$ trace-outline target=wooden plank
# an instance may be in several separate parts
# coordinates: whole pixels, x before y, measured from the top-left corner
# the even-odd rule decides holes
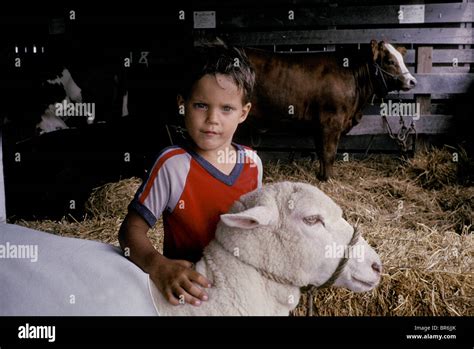
[[[474,50],[470,49],[438,49],[434,48],[433,52],[432,61],[434,63],[451,63],[452,65],[454,59],[457,59],[458,63],[474,63]],[[407,54],[405,55],[404,60],[407,63],[415,63],[415,50],[407,50]]]
[[[425,23],[449,23],[470,22],[474,21],[474,3],[446,3],[444,4],[425,4]]]
[[[412,93],[404,93],[402,94],[398,92],[395,91],[390,93],[387,96],[387,100],[389,99],[396,100],[400,99],[405,101],[410,100],[414,100],[416,96]],[[435,93],[431,93],[431,99],[434,100],[450,100],[456,98],[457,95],[455,94],[444,93],[442,94]],[[404,91],[399,91],[402,92]]]
[[[315,146],[312,138],[308,136],[287,135],[270,135],[263,136],[257,140],[253,140],[246,138],[239,139],[239,143],[247,145],[251,147],[259,153],[267,151],[275,152],[288,151],[315,151]],[[346,135],[341,137],[338,147],[338,153],[347,152],[364,152],[368,149],[373,151],[382,152],[390,152],[399,151],[400,149],[396,141],[391,139],[387,134],[382,134],[378,135],[360,135],[350,136]]]
[[[415,78],[417,79],[417,84],[415,88],[409,91],[399,91],[400,94],[430,94],[434,92],[438,94],[455,94],[466,93],[471,83],[474,83],[474,74],[415,74]]]
[[[387,95],[387,99],[414,99],[417,94],[430,94],[432,99],[450,99],[450,94],[461,94],[466,93],[469,87],[474,81],[474,73],[464,74],[466,73],[438,74],[435,73],[431,74],[413,74],[417,81],[416,87],[408,91],[392,91]]]
[[[286,132],[270,132],[252,137],[245,135],[239,135],[236,139],[237,143],[247,144],[253,148],[257,149],[270,149],[276,151],[284,149],[314,149],[314,144],[312,136]],[[341,138],[341,144],[347,143],[351,139],[363,139],[368,140],[367,136],[373,136],[386,141],[395,145],[397,144],[390,139],[387,128],[382,119],[379,115],[370,115],[363,117],[360,124],[355,127],[346,135]],[[428,116],[421,116],[420,119],[415,121],[415,128],[418,135],[441,135],[447,133],[454,117],[447,115],[430,115]],[[399,117],[393,117],[389,116],[387,119],[393,132],[397,133],[400,129]],[[404,117],[404,121],[407,128],[411,123],[411,117]],[[353,145],[347,148],[358,148]],[[363,145],[362,149],[368,145]]]
[[[0,128],[0,224],[5,223],[6,223],[6,214],[5,195],[4,184],[3,163],[3,157],[2,142],[3,144],[2,137],[2,132]]]
[[[458,64],[467,63],[474,63],[474,50],[470,49],[438,49],[434,48],[432,59],[433,63],[437,63],[454,64],[456,59]],[[301,53],[322,52],[326,52],[323,50],[314,50],[308,49],[310,45],[290,45],[293,53]],[[407,65],[414,64],[415,62],[415,50],[411,50],[409,49],[405,55],[404,60]],[[282,53],[289,53],[289,49],[281,49],[281,46],[279,46],[276,51]],[[266,46],[261,46],[260,49],[267,49]],[[406,45],[394,45],[397,46],[408,46]]]
[[[434,74],[467,74],[471,71],[469,65],[463,65],[461,64],[456,67],[448,66],[433,66],[431,72]]]
[[[428,114],[448,115],[453,112],[453,108],[452,103],[440,103],[436,102],[436,103],[432,101],[431,106],[431,112]],[[363,115],[380,115],[380,111],[381,107],[380,108],[381,101],[374,101],[374,105],[370,105],[363,109]],[[391,100],[392,104],[401,102],[399,99],[386,99],[384,100],[387,104]],[[402,102],[408,102],[413,103],[415,100],[402,100]]]
[[[455,59],[457,59],[458,64],[467,63],[474,63],[474,49],[437,49],[434,47],[432,58],[432,62],[436,64],[440,63],[453,64]],[[415,50],[409,49],[404,57],[405,64],[415,64]],[[291,45],[294,53],[301,53],[316,52],[316,51],[307,50],[307,45]],[[277,52],[283,52],[288,53],[288,50],[281,50],[277,46]],[[324,52],[324,50],[318,50],[317,52]],[[402,46],[408,46],[406,45],[399,45]]]
[[[400,153],[400,147],[395,140],[391,139],[388,135],[384,134],[385,135],[371,135],[349,136],[343,136],[340,140],[338,148],[338,153],[347,153],[361,152],[374,153]]]
[[[223,29],[238,28],[281,28],[327,26],[354,25],[399,24],[398,13],[400,9],[400,5],[370,6],[328,7],[297,8],[288,4],[285,8],[278,8],[252,9],[252,16],[249,16],[249,9],[232,9],[232,11],[224,9],[217,9],[218,27]],[[450,23],[473,22],[473,13],[474,7],[472,3],[447,3],[443,4],[426,4],[424,23]],[[289,10],[293,11],[293,17],[289,16]]]
[[[423,73],[421,74],[431,73],[432,63],[432,59],[433,47],[428,46],[428,47],[422,46],[417,49],[418,56],[416,69],[417,73]],[[429,94],[423,95],[416,95],[416,102],[420,104],[420,113],[424,115],[425,114],[430,114],[431,110],[431,99]]]
[[[305,30],[299,31],[293,30],[285,31],[253,32],[223,32],[218,35],[227,43],[231,45],[244,46],[278,45],[339,44],[346,44],[369,43],[371,39],[382,40],[397,44],[399,43],[414,44],[472,44],[474,40],[472,33],[472,28],[407,28],[405,29],[398,28],[394,29],[352,29],[330,30]],[[195,37],[195,46],[201,46],[210,40],[204,37]],[[212,35],[216,35],[213,31]]]
[[[269,134],[257,135],[253,137],[241,136],[235,139],[237,142],[243,144],[247,144],[253,148],[258,149],[262,149],[263,148],[276,150],[281,149],[315,149],[313,138],[309,136],[304,136],[293,134],[271,133],[267,133]]]
[[[415,121],[415,127],[418,134],[441,134],[447,132],[451,124],[453,117],[449,115],[421,115],[419,119]],[[361,119],[360,123],[351,130],[348,134],[349,136],[358,135],[388,134],[387,128],[384,123],[383,118],[379,115],[364,115]],[[401,126],[399,116],[387,116],[387,120],[393,132],[398,132]],[[411,124],[412,116],[407,116],[403,117],[405,125],[408,126]]]
[[[459,74],[414,74],[414,75],[418,82],[417,86],[413,89],[409,91],[394,91],[388,94],[388,98],[414,99],[413,94],[435,94],[442,97],[435,97],[438,99],[442,99],[451,98],[448,96],[442,96],[448,94],[461,94],[466,92],[470,84],[474,82],[474,73],[466,74],[461,73]],[[179,86],[179,80],[168,78],[163,78],[158,82],[154,80],[129,80],[129,87],[135,89],[141,89],[145,90],[150,89],[161,89],[168,90]],[[431,99],[435,99],[433,95]]]

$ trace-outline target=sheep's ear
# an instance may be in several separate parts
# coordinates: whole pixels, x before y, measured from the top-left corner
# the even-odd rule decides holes
[[[250,229],[261,226],[265,226],[269,224],[273,215],[271,210],[267,207],[263,206],[257,206],[238,213],[232,214],[224,214],[220,216],[221,220],[226,226],[231,227],[235,227],[245,229]]]

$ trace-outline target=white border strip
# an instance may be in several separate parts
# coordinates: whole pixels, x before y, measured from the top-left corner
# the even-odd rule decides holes
[[[2,135],[1,128],[0,131],[0,223],[6,223],[6,215],[5,198],[4,183],[3,164]]]

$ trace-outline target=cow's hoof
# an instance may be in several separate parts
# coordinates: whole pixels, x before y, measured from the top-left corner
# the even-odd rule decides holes
[[[319,180],[324,182],[329,180],[329,176],[328,175],[324,173],[324,174],[319,173],[318,175],[317,173],[317,177]]]

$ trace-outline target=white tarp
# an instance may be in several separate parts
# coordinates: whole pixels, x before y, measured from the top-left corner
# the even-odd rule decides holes
[[[2,139],[2,133],[0,128],[0,224],[6,222],[6,213],[5,198],[4,183],[3,164],[3,160]]]
[[[66,315],[83,316],[116,315],[151,316],[158,315],[152,300],[148,275],[123,256],[119,248],[95,241],[62,237],[10,224],[0,223],[0,316],[62,316]]]

